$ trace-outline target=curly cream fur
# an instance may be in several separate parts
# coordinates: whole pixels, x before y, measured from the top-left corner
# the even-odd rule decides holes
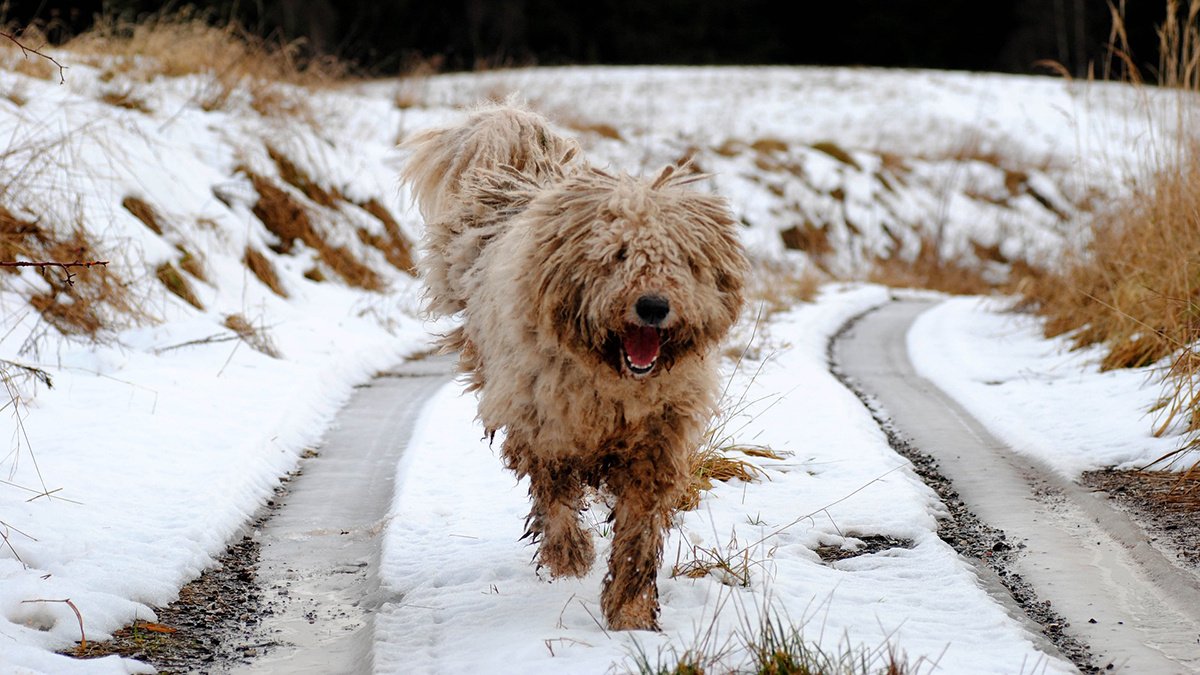
[[[658,611],[656,577],[671,509],[686,484],[689,451],[698,444],[718,398],[716,347],[740,313],[746,260],[725,201],[686,188],[696,177],[669,166],[651,180],[599,171],[578,160],[578,145],[557,135],[540,115],[510,106],[489,106],[476,111],[460,126],[426,132],[405,143],[413,151],[403,175],[412,188],[427,223],[422,266],[431,314],[461,315],[462,323],[444,342],[460,352],[460,366],[479,395],[479,416],[489,434],[503,429],[505,465],[530,481],[529,533],[539,545],[538,562],[554,576],[583,576],[595,558],[590,534],[579,523],[586,485],[605,488],[613,494],[614,539],[601,601],[605,618],[613,629],[656,628]],[[650,329],[638,300],[650,297],[669,301],[669,314],[652,320],[659,351],[648,375],[623,362],[628,331]]]

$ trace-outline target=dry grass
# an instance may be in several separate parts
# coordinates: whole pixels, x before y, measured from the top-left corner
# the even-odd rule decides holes
[[[977,265],[970,265],[947,259],[940,255],[936,243],[929,237],[921,241],[918,253],[911,260],[899,255],[875,259],[867,280],[892,287],[926,289],[961,295],[977,295],[993,293],[997,286],[986,279]]]
[[[197,297],[189,282],[179,269],[169,262],[160,265],[156,270],[156,278],[172,293],[197,309],[204,310],[204,306]]]
[[[22,45],[30,50],[42,50],[49,41],[40,26],[20,26],[9,24],[0,26],[0,30],[13,36],[16,40],[0,39],[0,67],[32,78],[50,80],[58,80],[62,71],[58,65],[48,58],[22,48]]]
[[[740,371],[749,353],[756,348],[755,339],[759,334],[762,318],[760,314],[744,349],[739,354],[721,397],[719,414],[712,419],[700,445],[689,454],[689,483],[675,505],[675,511],[693,510],[698,506],[703,492],[713,489],[715,481],[726,482],[736,479],[747,483],[754,482],[767,475],[765,471],[747,458],[774,460],[783,460],[783,456],[766,446],[750,444],[740,441],[740,436],[763,410],[756,410],[768,397],[750,399],[750,393],[767,359],[762,360],[742,391],[736,396],[729,391],[734,375]],[[775,401],[766,406],[765,411],[780,400],[775,396]]]
[[[374,198],[366,202],[357,205],[381,222],[386,233],[385,237],[373,236],[360,229],[360,238],[380,251],[388,262],[398,269],[416,277],[417,272],[414,260],[412,243],[403,233],[398,222],[387,208]]]
[[[724,585],[732,587],[749,588],[752,580],[751,575],[752,567],[761,563],[756,558],[752,558],[750,549],[738,547],[735,540],[727,549],[691,545],[688,552],[689,556],[688,560],[681,560],[682,550],[677,555],[677,559],[670,573],[671,578],[684,577],[694,579],[712,577]]]
[[[37,270],[29,269],[3,268],[12,276],[39,274],[49,288],[34,292],[30,297],[30,303],[48,323],[64,334],[79,334],[95,337],[113,317],[124,316],[136,322],[146,318],[129,294],[127,284],[103,265],[69,272],[53,268]],[[76,228],[65,235],[45,229],[34,221],[18,217],[0,205],[0,260],[11,261],[18,260],[68,262],[104,259],[81,228]]]
[[[178,246],[181,256],[178,262],[181,269],[200,281],[208,281],[203,258],[201,255],[192,252],[182,246]]]
[[[245,100],[239,93],[249,94],[249,106],[263,116],[284,116],[315,120],[316,116],[305,95],[289,85],[305,88],[323,87],[348,75],[348,65],[326,56],[312,57],[306,54],[300,42],[287,42],[255,36],[235,23],[218,21],[213,14],[185,6],[141,17],[135,22],[103,14],[88,31],[69,40],[60,48],[72,53],[76,59],[104,68],[100,79],[111,82],[119,77],[132,82],[148,82],[159,76],[174,77],[197,74],[207,75],[193,97],[195,104],[207,111],[230,108],[230,102]],[[106,95],[105,100],[115,105],[148,112],[146,104],[137,98],[131,85]],[[53,64],[37,64],[36,69],[46,71]]]
[[[281,237],[289,237],[289,243],[283,244],[290,250],[290,240],[299,239],[318,251],[322,260],[350,284],[373,290],[382,290],[382,282],[374,272],[357,261],[347,250],[331,249],[312,224],[307,208],[261,176],[250,175],[261,197],[256,212],[260,219],[269,218],[274,232]],[[411,243],[401,230],[399,224],[389,210],[375,198],[366,202],[353,204],[376,218],[384,228],[384,235],[374,234],[364,228],[357,230],[360,241],[379,250],[391,265],[411,275],[416,273]],[[268,153],[275,164],[283,181],[300,191],[311,202],[329,209],[337,209],[350,203],[336,187],[328,188],[321,185],[298,167],[292,160],[275,148],[268,147]],[[284,222],[290,212],[295,222]]]
[[[861,171],[863,167],[844,149],[835,143],[828,141],[815,143],[811,147],[815,150],[819,151],[857,171]]]
[[[274,265],[264,254],[252,247],[247,246],[244,253],[243,262],[253,275],[279,297],[285,298],[289,297],[279,278]]]
[[[690,511],[698,507],[704,491],[711,490],[714,486],[714,481],[727,482],[735,479],[746,482],[755,482],[766,475],[763,469],[744,458],[762,458],[779,460],[784,458],[768,448],[757,446],[726,445],[718,447],[709,439],[716,432],[711,429],[704,445],[689,456],[689,485],[675,507],[677,511]]]
[[[1166,384],[1153,431],[1159,436],[1176,430],[1190,434],[1190,446],[1200,444],[1200,208],[1200,145],[1187,135],[1195,105],[1188,96],[1177,99],[1180,132],[1172,149],[1154,156],[1149,179],[1136,186],[1130,197],[1096,217],[1091,245],[1056,273],[1027,272],[1018,285],[1025,308],[1033,308],[1044,317],[1047,336],[1070,335],[1076,347],[1099,345],[1105,349],[1101,369],[1162,365]],[[1167,1],[1167,22],[1161,29],[1161,85],[1182,88],[1188,93],[1200,92],[1200,37],[1195,20],[1200,13],[1200,0],[1190,0],[1185,7],[1177,0]],[[1125,30],[1120,15],[1116,14],[1114,54],[1128,60],[1127,44],[1120,42]],[[1182,25],[1174,18],[1185,8],[1189,21]]]
[[[752,667],[749,671],[759,675],[905,675],[918,672],[923,665],[935,666],[922,662],[911,664],[886,643],[875,649],[862,648],[856,649],[844,644],[839,651],[831,653],[804,639],[802,630],[781,616],[765,612],[757,626],[745,626],[741,636],[751,657]]]
[[[279,238],[279,243],[272,247],[279,254],[290,254],[298,241],[315,250],[321,262],[349,285],[373,291],[382,291],[385,287],[383,281],[375,271],[359,260],[355,254],[344,247],[331,244],[323,233],[316,228],[310,217],[309,208],[297,197],[277,185],[268,178],[243,169],[250,178],[259,196],[252,210],[265,227]]]
[[[146,101],[138,97],[129,89],[120,89],[105,92],[101,97],[102,101],[110,105],[149,114],[152,110]]]
[[[126,74],[147,81],[157,76],[175,77],[199,73],[213,74],[231,87],[252,80],[267,82],[283,82],[308,86],[323,85],[347,74],[346,65],[326,57],[310,58],[304,54],[300,43],[289,43],[259,38],[232,22],[217,22],[212,16],[186,6],[177,10],[168,9],[132,22],[109,15],[101,15],[91,29],[67,42],[62,48],[79,55],[95,57],[114,73]]]
[[[271,338],[266,332],[265,327],[255,326],[251,323],[241,314],[232,314],[225,317],[224,325],[238,335],[241,340],[257,351],[273,358],[280,358],[281,354]]]
[[[596,123],[568,118],[562,120],[562,123],[569,128],[582,133],[593,134],[607,139],[619,141],[624,141],[623,137],[620,133],[614,126],[603,123]]]
[[[829,240],[828,225],[817,226],[810,221],[806,221],[779,232],[785,247],[790,250],[802,251],[814,256],[822,256],[833,252],[833,247]]]
[[[161,236],[164,232],[157,211],[147,202],[139,198],[132,196],[126,196],[122,202],[122,206],[154,233]]]
[[[281,179],[299,190],[310,200],[325,207],[334,207],[343,199],[340,193],[336,188],[328,189],[320,185],[307,174],[298,168],[293,161],[275,148],[268,146],[267,150],[270,157],[276,165]]]
[[[672,648],[661,649],[653,662],[639,642],[635,640],[632,648],[633,670],[641,675],[697,675],[735,673],[751,675],[915,675],[922,672],[935,672],[938,664],[922,658],[910,663],[888,640],[873,648],[867,645],[852,646],[846,638],[832,651],[804,638],[803,623],[799,626],[768,607],[762,607],[757,620],[747,611],[742,612],[743,619],[732,639],[741,644],[739,651],[728,641],[718,642],[714,625],[697,635],[697,643],[680,654]],[[731,663],[735,656],[741,659],[741,663]]]
[[[746,296],[750,305],[764,308],[767,316],[793,308],[798,302],[810,302],[815,298],[820,286],[827,278],[819,272],[809,269],[798,271],[795,265],[782,262],[766,260],[755,260],[752,271],[747,278]]]
[[[789,149],[788,144],[784,141],[773,138],[760,138],[749,145],[755,151],[763,154],[780,153],[786,153]]]

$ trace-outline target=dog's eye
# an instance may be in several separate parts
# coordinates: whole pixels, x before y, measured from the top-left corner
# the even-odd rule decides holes
[[[624,262],[627,257],[627,247],[623,245],[617,251],[614,256],[614,260],[617,262]]]

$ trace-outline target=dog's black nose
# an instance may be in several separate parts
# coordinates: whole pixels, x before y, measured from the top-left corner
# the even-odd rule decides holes
[[[666,318],[670,311],[669,301],[663,297],[655,295],[645,295],[638,299],[635,305],[635,310],[638,317],[646,324],[652,326],[657,326]]]

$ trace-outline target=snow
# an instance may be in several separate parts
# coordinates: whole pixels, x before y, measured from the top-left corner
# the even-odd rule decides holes
[[[1156,384],[1155,369],[1098,371],[1103,352],[1099,347],[1071,351],[1069,338],[1044,339],[1036,317],[1006,311],[1005,300],[958,298],[941,303],[919,317],[908,336],[909,352],[917,371],[952,396],[1013,449],[1038,458],[1067,477],[1074,478],[1081,472],[1105,467],[1140,468],[1179,448],[1179,435],[1169,433],[1155,438],[1152,410],[1164,391]],[[1195,451],[1178,457],[1177,466],[1189,466],[1200,459]]]
[[[1114,86],[979,74],[804,68],[578,68],[521,70],[368,83],[315,91],[279,90],[305,102],[305,115],[263,117],[240,91],[215,111],[196,105],[213,75],[144,80],[119,71],[107,82],[100,69],[66,54],[67,84],[26,76],[0,52],[0,171],[5,209],[61,233],[81,226],[126,285],[144,321],[105,311],[112,327],[94,339],[59,335],[28,303],[51,284],[31,271],[0,278],[0,359],[13,400],[0,417],[0,479],[0,671],[19,673],[150,673],[146,665],[118,657],[82,662],[56,655],[79,639],[79,625],[65,598],[79,608],[88,640],[99,640],[175,598],[180,586],[209,567],[333,419],[353,389],[446,329],[420,320],[419,282],[388,265],[357,231],[380,236],[384,227],[356,205],[377,199],[412,240],[420,235],[420,219],[396,183],[399,138],[461,117],[461,106],[516,92],[582,138],[594,163],[646,172],[691,153],[745,224],[743,239],[758,260],[855,275],[876,256],[913,255],[926,239],[957,255],[996,245],[1007,257],[1049,260],[1086,235],[1084,208],[1096,193],[1119,192],[1146,146],[1149,95]],[[518,539],[527,505],[525,488],[504,471],[473,425],[474,401],[450,385],[428,402],[422,427],[400,466],[394,516],[385,538],[384,584],[396,594],[377,621],[378,665],[386,672],[493,670],[521,672],[605,671],[640,648],[653,659],[700,644],[737,646],[738,627],[779,611],[826,650],[896,647],[947,672],[1069,672],[1069,666],[1039,654],[1030,639],[981,589],[969,566],[935,536],[938,502],[886,443],[865,409],[826,372],[825,341],[844,319],[886,298],[879,286],[828,286],[819,300],[771,319],[752,361],[731,375],[731,390],[761,401],[745,413],[738,439],[790,453],[785,460],[759,460],[769,480],[719,485],[672,530],[662,573],[664,634],[608,634],[595,623],[602,563],[583,581],[539,582]],[[1009,418],[1074,400],[1097,403],[1072,411],[1074,450],[1060,452],[1063,469],[1143,461],[1171,441],[1146,438],[1145,387],[1132,394],[1140,374],[1089,376],[1086,357],[1058,354],[1027,325],[951,303],[930,350],[959,358],[963,397]],[[301,193],[282,182],[271,149],[347,199],[336,208],[308,205],[319,227],[382,275],[387,291],[373,292],[305,277],[318,263],[312,248],[275,254],[276,238],[252,213],[257,196],[247,171],[268,177],[298,200]],[[749,586],[728,587],[714,577],[669,579],[671,569],[704,549],[747,555]],[[154,276],[159,264],[180,262],[183,249],[201,258],[205,280],[188,277],[203,311],[167,292]],[[813,548],[856,544],[855,534],[911,539],[913,545],[824,565]],[[249,245],[273,263],[288,297],[274,295],[241,262]],[[785,249],[779,232],[808,225],[827,236],[829,253]],[[224,326],[231,314],[243,315],[280,353],[271,358]],[[156,235],[120,206],[128,195],[145,200],[160,214],[164,232]],[[1052,447],[1068,427],[1044,413],[1029,447]],[[101,103],[105,91],[126,91],[146,102],[149,113]],[[972,364],[971,340],[984,340],[996,360]],[[1124,430],[1089,432],[1094,413]],[[54,380],[52,389],[13,363],[42,369]],[[613,126],[620,140],[585,131],[600,123]],[[1145,441],[1135,453],[1117,438]],[[1012,377],[1027,369],[1056,377]]]
[[[393,518],[386,534],[381,575],[393,601],[382,609],[376,624],[376,672],[469,672],[526,673],[603,672],[613,663],[636,670],[633,654],[678,655],[702,646],[731,648],[714,670],[719,673],[747,661],[738,639],[765,614],[783,616],[824,652],[835,655],[843,644],[874,650],[876,668],[891,647],[920,667],[971,673],[1073,672],[1072,666],[1041,654],[1021,627],[987,596],[969,566],[936,533],[937,497],[893,450],[865,407],[827,371],[826,340],[850,317],[888,300],[887,290],[876,286],[828,287],[816,304],[802,306],[772,321],[760,362],[746,361],[729,376],[731,397],[756,402],[730,423],[741,438],[787,454],[784,460],[755,460],[767,474],[762,482],[719,484],[695,511],[682,514],[669,535],[659,576],[663,633],[610,633],[599,627],[599,595],[608,549],[602,504],[588,511],[598,545],[596,567],[582,580],[539,581],[529,564],[533,549],[519,542],[528,508],[527,485],[506,472],[478,426],[463,423],[474,417],[474,399],[449,384],[431,401],[400,466]],[[744,563],[750,584],[724,584],[716,571],[700,579],[670,578],[673,566],[704,558],[707,548]],[[895,548],[830,564],[813,553],[818,546],[857,547],[868,534],[912,541],[912,548]]]

